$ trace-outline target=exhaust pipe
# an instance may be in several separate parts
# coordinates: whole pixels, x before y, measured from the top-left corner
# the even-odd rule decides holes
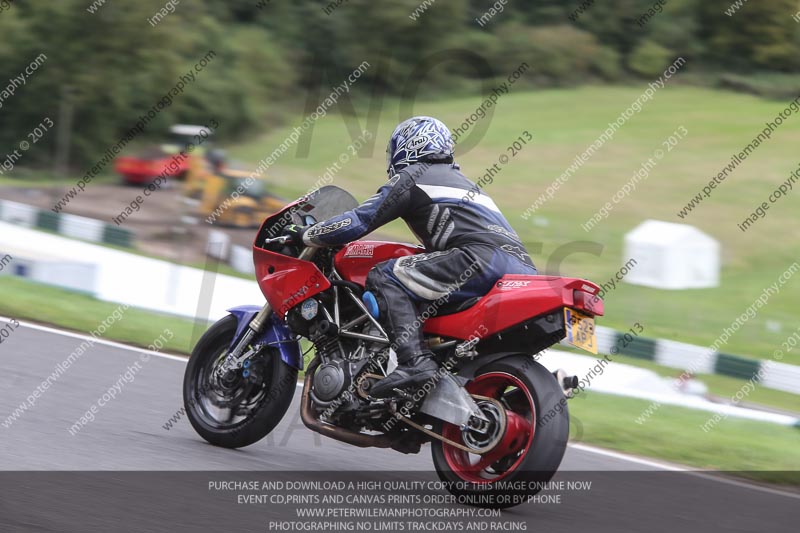
[[[392,439],[385,435],[369,435],[334,426],[323,422],[318,419],[313,411],[310,395],[311,385],[318,363],[317,359],[309,365],[306,374],[301,399],[301,407],[300,412],[302,421],[307,428],[324,436],[355,446],[365,448],[369,447],[388,448],[392,447]]]
[[[569,376],[563,369],[559,369],[552,373],[567,398],[572,398],[574,394],[574,389],[578,388],[579,382],[578,376]]]

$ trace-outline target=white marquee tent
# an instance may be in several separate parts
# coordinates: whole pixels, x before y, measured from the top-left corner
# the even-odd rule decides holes
[[[624,278],[627,283],[665,289],[682,289],[715,287],[719,285],[720,259],[720,246],[717,241],[693,226],[653,220],[646,220],[625,236],[625,251],[624,262],[633,257],[638,263]]]

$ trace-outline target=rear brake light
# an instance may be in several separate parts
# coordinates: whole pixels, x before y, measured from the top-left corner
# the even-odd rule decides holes
[[[604,302],[599,296],[580,290],[573,290],[573,298],[574,306],[578,309],[586,311],[596,316],[602,316],[604,313]]]

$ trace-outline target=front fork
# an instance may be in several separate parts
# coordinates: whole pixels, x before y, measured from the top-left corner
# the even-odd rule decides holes
[[[247,328],[243,333],[240,339],[226,357],[222,364],[217,367],[216,371],[219,378],[223,377],[230,372],[235,371],[243,367],[249,366],[249,357],[253,355],[253,350],[245,350],[251,343],[263,330],[265,325],[271,314],[272,310],[270,304],[266,303],[259,313],[253,318]]]
[[[221,378],[229,372],[235,371],[241,368],[249,366],[249,358],[256,353],[252,350],[247,350],[248,346],[262,333],[272,313],[272,308],[267,301],[260,312],[255,315],[237,343],[229,352],[222,364],[217,367],[216,371],[219,378]],[[317,249],[310,247],[305,247],[299,255],[297,259],[307,261],[313,258]]]

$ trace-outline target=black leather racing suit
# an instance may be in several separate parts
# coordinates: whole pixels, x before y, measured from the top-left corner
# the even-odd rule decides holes
[[[360,238],[392,220],[402,218],[425,246],[426,253],[394,259],[380,263],[368,275],[366,288],[376,294],[379,303],[382,321],[386,326],[400,363],[407,361],[425,352],[421,327],[412,327],[422,311],[425,316],[432,315],[445,303],[449,305],[485,295],[504,274],[537,274],[536,269],[524,246],[490,197],[451,164],[418,163],[407,167],[394,176],[371,197],[355,209],[314,225],[303,234],[304,242],[310,246],[327,246],[342,245]]]

